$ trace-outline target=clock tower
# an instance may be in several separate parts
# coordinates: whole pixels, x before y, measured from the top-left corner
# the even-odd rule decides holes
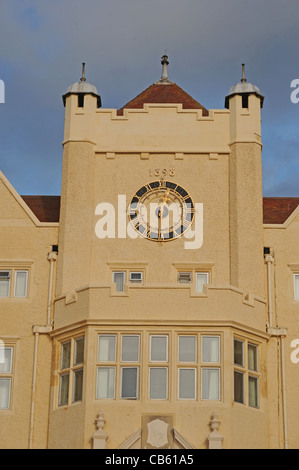
[[[207,438],[211,446],[222,447],[222,435],[226,436],[225,447],[246,445],[241,427],[247,422],[246,446],[268,445],[268,424],[265,369],[267,361],[263,247],[260,112],[263,98],[258,88],[246,81],[244,73],[241,82],[230,90],[223,109],[207,109],[168,78],[168,56],[162,56],[162,77],[119,109],[102,109],[100,95],[95,87],[86,81],[84,66],[81,81],[70,86],[63,98],[65,109],[65,123],[58,262],[53,337],[54,348],[49,436],[49,447],[166,448],[206,448]],[[211,419],[214,435],[209,439]]]

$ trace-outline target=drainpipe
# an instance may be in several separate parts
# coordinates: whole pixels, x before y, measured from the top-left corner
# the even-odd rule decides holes
[[[50,268],[49,283],[48,292],[47,315],[47,321],[46,326],[33,326],[34,340],[33,372],[32,377],[31,397],[30,418],[29,431],[28,448],[32,450],[33,442],[34,419],[35,411],[36,380],[37,374],[38,345],[40,334],[47,334],[52,331],[51,321],[52,299],[53,273],[54,275],[54,263],[57,259],[57,252],[53,252],[49,253],[47,258],[50,262]]]
[[[33,435],[33,425],[34,417],[35,397],[36,381],[37,361],[38,343],[39,337],[39,333],[38,331],[34,331],[35,338],[34,341],[34,356],[33,365],[32,386],[32,396],[31,400],[30,419],[29,440],[29,446],[28,444],[29,449],[32,449]]]
[[[285,352],[284,343],[285,337],[283,334],[281,337],[281,352],[282,372],[282,391],[283,411],[283,415],[284,435],[284,448],[288,450],[288,441],[287,424],[287,420],[286,399],[286,390],[285,369]]]
[[[47,325],[50,325],[51,321],[52,298],[52,287],[53,283],[54,263],[57,259],[57,253],[55,252],[50,252],[48,255],[48,259],[50,262],[50,272],[49,279],[48,296],[47,315]]]
[[[272,311],[272,280],[271,269],[271,265],[274,261],[274,259],[272,255],[266,255],[265,257],[265,261],[267,265],[267,273],[268,293],[268,312],[269,326],[271,327],[273,326]]]

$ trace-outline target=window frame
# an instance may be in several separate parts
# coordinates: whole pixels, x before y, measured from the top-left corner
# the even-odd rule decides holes
[[[234,403],[236,403],[253,408],[260,409],[260,385],[261,375],[259,363],[260,359],[260,345],[249,339],[245,338],[233,337],[233,343],[235,346],[235,341],[241,342],[243,344],[242,349],[242,354],[243,364],[241,365],[235,362],[235,351],[233,345],[233,355],[234,353],[233,362],[233,380],[234,388],[233,386],[234,394],[233,399]],[[243,402],[236,401],[235,396],[235,373],[242,374],[243,380]],[[250,378],[256,379],[256,388],[257,400],[256,398],[257,405],[250,404]],[[255,357],[254,362],[256,362],[256,369],[254,370],[249,368],[249,347],[255,347]]]
[[[126,279],[126,271],[116,270],[118,271],[112,271],[112,281],[115,286],[116,293],[123,293],[125,290],[124,285],[125,287]],[[115,274],[122,274],[123,276],[123,283],[122,290],[117,290],[117,287],[115,279]]]
[[[6,299],[11,297],[11,288],[12,270],[10,269],[0,269],[0,273],[9,273],[8,284],[8,288],[7,290],[8,294],[6,295],[0,296],[0,298],[2,298]],[[3,280],[2,278],[1,280]]]
[[[134,365],[131,365],[127,366],[120,366],[120,399],[125,400],[138,400],[139,398],[140,393],[139,390],[139,366]],[[123,396],[123,371],[126,369],[136,369],[137,372],[136,377],[136,395],[135,397]]]
[[[197,279],[198,275],[206,275],[206,281],[208,281],[204,283],[203,286],[206,285],[208,285],[210,282],[210,273],[207,271],[202,271],[196,270],[195,273],[195,280],[194,278],[195,286],[195,292],[198,294],[204,293],[203,292],[204,289],[200,290],[197,289]]]
[[[5,350],[9,350],[11,351],[9,361],[9,369],[2,372],[0,370],[0,380],[3,381],[9,381],[8,392],[7,407],[0,407],[0,413],[4,411],[8,411],[11,410],[12,402],[12,391],[13,373],[14,349],[14,347],[9,345],[5,345],[1,340],[0,345],[0,349],[4,351],[3,355],[4,359],[4,364],[5,362]]]
[[[178,400],[182,400],[187,401],[191,400],[192,401],[196,401],[197,399],[197,380],[198,382],[197,374],[198,372],[197,367],[193,367],[187,366],[189,367],[178,367],[178,372],[177,381],[178,379],[177,388],[177,394]],[[194,372],[194,396],[193,398],[187,397],[181,397],[180,394],[180,372],[187,370],[193,370]]]
[[[169,368],[168,366],[151,365],[148,369],[149,373],[148,374],[148,397],[150,401],[155,400],[155,401],[160,400],[165,401],[169,399]],[[164,370],[165,370],[166,374],[165,379],[166,379],[165,392],[165,398],[160,398],[162,397],[155,398],[151,397],[151,379],[152,379],[151,375],[151,371],[155,369]]]
[[[14,297],[17,298],[26,298],[28,295],[28,281],[29,271],[25,269],[15,269],[14,274]],[[17,281],[17,274],[20,273],[26,273],[25,288],[25,295],[16,295]]]
[[[85,350],[86,346],[85,335],[82,334],[75,337],[68,338],[64,341],[60,341],[60,367],[58,371],[59,378],[58,397],[58,407],[65,406],[69,406],[83,401],[84,378],[85,360]],[[77,348],[76,343],[81,340],[84,339],[83,356],[83,361],[76,364],[76,354]],[[82,370],[82,374],[83,374],[79,399],[75,399],[76,392],[75,388],[76,384],[75,374]],[[66,377],[65,376],[69,377],[68,381],[67,398],[66,402],[62,402],[61,398],[62,382],[62,377]],[[70,344],[70,353],[69,362],[68,366],[63,367],[63,346],[69,344]]]
[[[168,335],[164,334],[150,334],[149,337],[149,363],[168,363],[168,348],[169,350],[168,343]],[[165,354],[166,358],[164,359],[153,359],[152,356],[152,338],[164,338],[166,339],[165,350]]]

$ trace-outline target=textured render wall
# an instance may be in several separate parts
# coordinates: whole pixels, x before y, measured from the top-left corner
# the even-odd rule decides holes
[[[299,445],[298,425],[299,413],[298,388],[299,390],[299,363],[293,362],[291,358],[292,353],[297,348],[291,347],[292,341],[299,339],[299,327],[298,323],[299,311],[299,302],[294,300],[294,295],[293,276],[294,272],[299,273],[299,248],[298,244],[299,232],[299,217],[297,208],[295,217],[291,216],[291,220],[286,222],[282,227],[276,228],[264,226],[264,239],[265,246],[269,246],[273,249],[273,253],[275,264],[272,264],[273,312],[273,322],[281,328],[287,328],[287,334],[285,340],[285,358],[287,425],[289,448],[296,449]],[[280,355],[280,349],[277,345],[277,339],[271,339],[272,346]],[[282,428],[282,405],[277,414]],[[276,359],[276,368],[281,376],[281,364]],[[283,441],[283,432],[281,431],[280,439]]]
[[[28,448],[31,399],[34,344],[33,325],[45,325],[47,318],[47,310],[49,275],[50,266],[47,256],[52,244],[57,244],[58,231],[57,227],[45,226],[37,227],[30,218],[6,185],[0,179],[0,197],[1,201],[0,216],[0,261],[3,268],[29,269],[28,294],[27,298],[22,299],[12,298],[0,298],[0,304],[1,318],[0,337],[6,344],[14,346],[13,372],[12,376],[11,409],[0,411],[0,448]],[[45,448],[47,444],[50,374],[51,364],[51,341],[47,336],[40,335],[38,352],[35,412],[34,421],[33,448]]]

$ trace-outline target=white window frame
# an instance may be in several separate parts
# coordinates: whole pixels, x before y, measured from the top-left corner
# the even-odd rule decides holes
[[[9,370],[1,372],[0,373],[0,379],[9,382],[8,393],[7,407],[1,407],[0,410],[0,414],[1,412],[2,411],[9,410],[11,406],[11,396],[12,378],[13,358],[14,352],[14,348],[10,346],[5,346],[1,340],[0,345],[0,350],[1,348],[0,357],[5,363],[5,350],[11,350],[9,366]]]
[[[245,344],[244,340],[239,339],[235,338],[234,339],[234,346],[236,341],[237,342],[242,343],[242,364],[239,364],[235,362],[235,350],[233,351],[234,357],[234,365],[238,367],[243,367],[244,369],[245,363]]]
[[[220,401],[221,399],[221,371],[220,367],[212,367],[204,366],[202,367],[201,368],[201,400],[206,401]],[[203,398],[203,370],[217,370],[218,372],[218,398],[214,399],[210,398]]]
[[[260,399],[259,394],[259,377],[253,375],[249,373],[248,376],[248,405],[249,407],[258,409],[260,408],[259,399]],[[257,384],[257,405],[251,405],[250,402],[250,395],[249,388],[250,378],[255,379]]]
[[[150,363],[167,363],[168,361],[168,335],[151,334],[149,344],[150,342],[149,360]],[[153,336],[154,338],[158,337],[162,338],[166,338],[166,358],[162,360],[162,359],[157,360],[153,359],[152,358],[152,340]]]
[[[0,296],[0,298],[5,298],[5,299],[10,297],[11,283],[12,270],[10,269],[2,269],[1,268],[0,273],[9,273],[8,284],[8,295],[2,296]]]
[[[178,388],[178,400],[196,400],[197,398],[197,368],[195,367],[179,367],[178,370],[178,379],[177,377],[178,382],[177,386]],[[182,370],[193,370],[194,372],[194,396],[193,398],[187,397],[189,398],[184,398],[180,397],[180,371]]]
[[[112,334],[106,333],[108,334],[99,334],[98,337],[98,347],[97,362],[102,363],[114,363],[116,362],[117,354],[117,336],[116,334]],[[100,350],[100,338],[102,338],[103,337],[112,337],[115,339],[114,344],[114,359],[112,360],[106,359],[108,360],[101,360],[99,356]]]
[[[197,290],[197,279],[198,275],[206,275],[206,282],[203,284],[205,285],[209,284],[209,272],[203,271],[196,271],[195,274],[195,290],[197,293],[201,293],[204,291],[200,290]]]
[[[148,386],[148,395],[150,400],[164,400],[162,401],[168,400],[169,390],[168,391],[169,385],[169,374],[168,367],[164,366],[151,366],[149,367]],[[151,370],[153,369],[162,369],[166,370],[166,394],[165,398],[152,398],[151,395]]]
[[[121,380],[120,381],[120,398],[123,400],[138,400],[139,398],[139,366],[131,365],[133,366],[121,366],[120,369]],[[137,370],[136,383],[136,396],[132,397],[123,397],[122,395],[123,389],[122,391],[123,375],[123,370],[125,369],[135,369]]]
[[[19,298],[25,298],[27,297],[28,289],[28,274],[29,274],[28,270],[26,270],[16,269],[14,275],[14,297]],[[20,273],[26,273],[25,290],[25,295],[16,295],[17,279],[17,274]]]
[[[143,272],[141,271],[130,271],[129,275],[129,279],[130,283],[137,284],[142,284],[143,280]],[[140,279],[132,279],[132,274],[138,274],[140,275]]]
[[[97,366],[97,378],[96,395],[96,399],[105,400],[115,400],[116,396],[116,379],[117,369],[115,365],[100,365],[102,366]],[[110,369],[114,370],[114,374],[113,393],[113,397],[99,397],[98,394],[98,390],[99,380],[98,382],[99,370],[101,369]]]
[[[177,362],[181,364],[186,363],[195,364],[197,361],[197,355],[198,343],[198,339],[197,335],[190,335],[184,334],[186,335],[180,335],[179,333],[178,338],[178,360]],[[180,338],[194,338],[195,340],[195,346],[194,357],[194,361],[184,361],[180,360]]]
[[[296,286],[297,288],[296,283],[296,278],[298,278],[299,280],[299,273],[294,273],[293,276],[294,293],[294,299],[295,301],[299,301],[299,284],[298,287],[298,291],[297,293]]]
[[[115,285],[116,287],[115,274],[122,274],[123,276],[123,289],[115,292],[124,292],[124,285],[126,281],[126,271],[113,271],[112,274],[112,281]]]
[[[213,335],[203,334],[201,337],[201,363],[208,364],[218,364],[221,362],[221,358],[220,345],[221,344],[219,335]],[[217,338],[218,340],[218,360],[216,361],[204,361],[203,358],[204,354],[203,353],[203,342],[204,344],[203,338]]]
[[[192,282],[192,272],[188,272],[183,271],[179,272],[178,273],[178,283],[183,284],[191,284]],[[189,280],[188,278],[189,276]]]
[[[121,363],[139,363],[140,361],[140,335],[136,334],[131,334],[127,333],[129,334],[122,334],[121,337]],[[137,360],[124,360],[123,357],[123,338],[125,337],[137,337],[138,339],[138,356]]]

